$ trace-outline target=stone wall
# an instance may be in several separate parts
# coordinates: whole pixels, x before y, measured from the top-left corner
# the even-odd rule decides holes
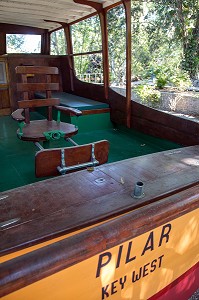
[[[199,117],[199,94],[191,92],[185,92],[181,93],[171,92],[172,93],[166,92],[162,92],[161,95],[160,105],[160,109],[180,113],[188,114],[193,115],[198,115]]]
[[[191,115],[199,117],[199,92],[172,92],[162,91],[161,93],[161,97],[160,102],[157,106],[157,104],[148,103],[148,106],[151,107],[162,110],[179,113]],[[111,87],[113,90],[120,94],[124,96],[126,96],[126,92],[125,88],[115,87]],[[132,91],[132,100],[133,100],[139,103],[142,103],[139,97],[136,93]]]

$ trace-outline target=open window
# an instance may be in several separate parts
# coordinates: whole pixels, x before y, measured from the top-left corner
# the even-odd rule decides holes
[[[109,58],[110,80],[110,85],[113,87],[123,87],[125,92],[126,76],[126,31],[125,12],[123,4],[109,10],[107,14],[108,26],[108,42]]]
[[[50,54],[53,55],[66,55],[67,53],[67,49],[66,40],[65,36],[64,29],[60,29],[51,33],[50,38]]]
[[[9,53],[41,53],[41,35],[27,34],[6,34],[6,52]]]
[[[93,17],[86,19],[71,26],[72,28],[73,55],[74,59],[74,66],[77,78],[83,81],[90,82],[98,84],[103,84],[103,72],[102,49],[102,45],[101,30],[99,16],[93,16]]]

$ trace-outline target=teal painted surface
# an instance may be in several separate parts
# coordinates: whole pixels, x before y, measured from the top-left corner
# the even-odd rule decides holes
[[[35,147],[33,143],[23,142],[17,138],[16,133],[18,126],[17,122],[13,121],[11,117],[0,117],[0,129],[1,127],[0,136],[0,191],[2,191],[20,186],[36,181],[34,174],[34,163]]]
[[[34,171],[34,157],[37,150],[33,143],[19,140],[16,135],[16,132],[18,125],[10,116],[5,117],[0,117],[0,172],[0,191],[4,191],[35,182],[43,180],[35,178]],[[88,120],[88,124],[89,132],[84,128],[81,129],[79,133],[72,138],[79,144],[84,144],[97,141],[103,139],[107,139],[110,143],[109,162],[112,162],[138,156],[181,147],[180,145],[164,140],[145,135],[136,131],[127,129],[123,127],[113,128],[113,124],[109,124],[102,129],[98,130],[94,130],[95,125],[96,115],[92,115],[94,116]],[[61,147],[72,146],[65,141],[53,141],[55,142],[46,143],[45,148],[52,147]],[[32,119],[42,118],[38,113],[32,113]]]
[[[109,113],[93,114],[85,115],[77,117],[76,116],[72,117],[71,118],[71,123],[77,126],[78,128],[78,132],[81,133],[88,132],[96,130],[110,129],[114,127],[112,122],[110,120],[110,113],[108,112]]]
[[[107,139],[110,144],[110,149],[109,158],[108,162],[112,162],[134,157],[145,155],[166,150],[178,148],[182,146],[175,143],[150,136],[146,135],[134,130],[130,130],[123,127],[117,128],[110,128],[105,130],[101,130],[86,132],[77,135],[73,137],[74,141],[75,141],[79,144],[95,142],[95,141],[103,139]]]
[[[78,127],[79,129],[79,133],[80,133],[92,130],[97,130],[102,129],[113,128],[113,124],[110,120],[110,114],[108,111],[107,113],[95,114],[83,115],[78,117],[76,116],[71,117],[66,114],[62,112],[60,115],[60,120],[63,122],[71,123]],[[46,108],[37,108],[38,115],[39,113],[43,116],[46,116]],[[53,119],[57,121],[57,112],[54,108],[53,113]]]
[[[60,99],[60,103],[61,105],[70,107],[82,110],[96,109],[109,108],[109,105],[106,103],[101,102],[93,100],[88,98],[82,97],[64,92],[52,92],[52,97],[54,98],[58,98]],[[46,93],[38,92],[34,94],[36,98],[44,99],[46,97],[45,94]]]

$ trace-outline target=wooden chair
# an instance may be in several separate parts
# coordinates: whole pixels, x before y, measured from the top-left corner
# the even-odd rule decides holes
[[[51,91],[55,91],[59,90],[59,83],[52,82],[51,76],[58,74],[58,67],[36,66],[17,66],[16,69],[16,73],[21,75],[22,79],[22,83],[17,83],[17,90],[22,93],[23,99],[18,102],[18,109],[12,113],[13,119],[19,121],[19,128],[17,131],[17,136],[22,140],[35,142],[46,141],[50,139],[57,139],[60,137],[66,138],[72,136],[78,132],[78,128],[73,124],[65,123],[60,121],[60,111],[70,115],[74,115],[79,116],[82,114],[79,110],[67,107],[60,106],[60,100],[57,98],[51,98]],[[30,109],[34,109],[40,107],[47,107],[47,119],[43,120],[38,120],[30,121]],[[35,99],[31,97],[37,91],[41,91],[46,93],[46,99]],[[52,109],[58,110],[57,121],[52,119]],[[36,76],[40,77],[45,78],[45,82],[35,82]],[[33,79],[30,83],[28,79]]]
[[[21,83],[17,83],[17,90],[22,93],[23,99],[18,102],[19,109],[13,112],[12,116],[14,120],[18,121],[19,125],[19,129],[17,131],[17,135],[21,140],[34,142],[34,143],[39,149],[35,156],[35,173],[36,177],[41,177],[63,175],[69,172],[85,168],[92,168],[97,165],[105,163],[108,159],[109,145],[108,141],[104,140],[95,143],[79,146],[69,138],[78,132],[78,128],[74,124],[65,123],[60,121],[60,112],[61,112],[71,115],[80,116],[82,112],[74,108],[60,106],[60,100],[56,98],[51,98],[51,91],[59,90],[59,83],[53,82],[51,77],[58,74],[58,70],[56,67],[36,66],[18,66],[16,69],[16,73],[21,75],[22,81]],[[51,140],[59,140],[61,137],[72,142],[74,146],[61,148],[44,149],[40,143]],[[39,107],[47,107],[47,119],[30,121],[30,110]],[[35,99],[33,93],[37,91],[46,93],[46,99]],[[53,109],[57,110],[57,121],[53,120],[52,115],[52,111]],[[36,77],[38,76],[42,78],[42,82],[36,82]],[[43,78],[45,78],[45,82],[43,82]]]

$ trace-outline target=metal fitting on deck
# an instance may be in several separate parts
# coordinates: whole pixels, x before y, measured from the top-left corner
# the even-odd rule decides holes
[[[144,197],[144,183],[140,181],[136,183],[133,193],[130,195],[134,198],[140,198]]]

